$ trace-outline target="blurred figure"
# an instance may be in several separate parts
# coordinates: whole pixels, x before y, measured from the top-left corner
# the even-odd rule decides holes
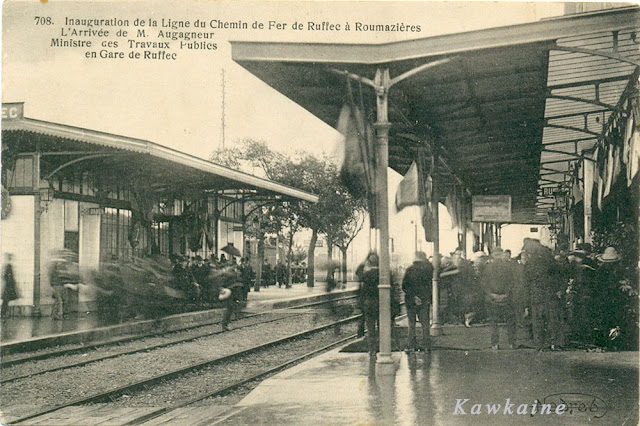
[[[266,288],[267,286],[275,284],[275,275],[271,266],[267,259],[264,259],[262,269],[262,278],[263,284]]]
[[[70,250],[63,249],[55,252],[50,274],[50,285],[53,290],[54,303],[52,309],[52,318],[56,320],[63,320],[65,315],[69,313],[68,298],[65,294],[65,288],[78,291],[79,274],[77,254]]]
[[[207,302],[211,302],[210,298],[207,296],[210,295],[210,284],[208,280],[210,269],[209,265],[205,263],[201,256],[197,255],[195,258],[194,262],[191,266],[191,273],[194,279],[195,284],[199,286],[199,293],[202,298]]]
[[[366,327],[366,338],[370,352],[375,352],[377,348],[377,332],[376,327],[378,323],[379,307],[378,285],[379,283],[379,259],[377,254],[372,252],[367,257],[362,266],[361,275],[361,286],[359,292],[360,305],[362,309]]]
[[[483,293],[478,280],[476,276],[473,264],[469,261],[463,258],[463,251],[459,249],[453,253],[452,262],[459,273],[453,277],[452,287],[457,308],[457,314],[464,322],[465,327],[469,328],[477,313],[482,308]]]
[[[622,257],[614,247],[607,247],[604,252],[595,256],[598,264],[595,274],[596,281],[598,286],[598,298],[594,301],[595,309],[596,327],[595,342],[598,346],[612,350],[628,349],[637,350],[632,343],[637,340],[637,333],[638,321],[637,314],[638,294],[631,284],[621,263]]]
[[[5,317],[7,314],[8,303],[13,300],[17,300],[19,297],[17,291],[17,287],[13,271],[12,262],[12,253],[6,253],[4,261],[5,265],[3,273],[3,277],[4,287],[2,291],[2,304],[0,310],[0,314]]]
[[[218,277],[219,281],[219,294],[218,299],[223,302],[225,306],[225,310],[221,324],[223,331],[230,331],[229,325],[234,314],[235,314],[237,320],[239,318],[241,309],[241,303],[243,299],[243,284],[241,280],[241,276],[239,270],[236,265],[228,263],[228,265],[221,272],[221,276]]]
[[[97,314],[98,318],[104,323],[116,323],[120,318],[121,310],[125,305],[124,295],[122,291],[118,291],[118,286],[122,287],[124,286],[120,272],[117,256],[112,255],[108,261],[103,262],[100,266],[99,270],[92,271],[93,282],[95,285],[96,294]]]
[[[174,265],[172,271],[174,287],[181,291],[187,300],[194,301],[198,298],[201,292],[200,287],[193,276],[189,260],[187,257],[177,257],[178,261]]]
[[[339,267],[331,260],[329,260],[327,264],[327,286],[326,288],[327,292],[330,292],[337,288],[337,283],[335,278],[335,274],[336,270]]]
[[[570,329],[569,334],[570,338],[581,344],[587,343],[588,337],[590,333],[595,327],[593,320],[590,314],[593,304],[593,300],[598,297],[595,291],[595,278],[596,264],[591,261],[590,254],[591,248],[589,244],[579,244],[576,248],[568,257],[570,268],[570,283],[567,293],[568,319]]]
[[[432,286],[433,268],[427,259],[426,254],[422,252],[416,252],[414,262],[406,271],[402,283],[402,289],[405,295],[405,303],[408,319],[408,345],[407,349],[412,351],[419,350],[430,351],[430,332],[429,315],[432,293]],[[416,319],[420,322],[422,331],[421,346],[416,345]]]
[[[485,310],[484,301],[485,299],[484,292],[480,284],[480,278],[486,266],[490,260],[488,255],[482,251],[478,251],[472,254],[471,264],[473,271],[472,291],[470,292],[469,305],[465,314],[465,326],[469,328],[472,322],[478,322],[479,318],[485,318]]]
[[[287,273],[286,268],[282,261],[278,261],[275,267],[275,276],[276,282],[279,288],[280,288],[287,285],[286,278]]]
[[[513,300],[513,288],[514,282],[518,279],[515,274],[515,270],[510,265],[502,249],[497,246],[492,252],[493,261],[486,266],[481,275],[481,284],[485,294],[485,307],[492,327],[491,342],[492,349],[499,349],[499,325],[502,321],[506,322],[509,349],[514,349],[516,344],[516,315]]]
[[[560,318],[558,299],[558,292],[563,291],[557,287],[557,280],[553,280],[555,261],[550,249],[541,245],[540,240],[525,238],[521,257],[523,264],[523,271],[525,284],[529,290],[530,311],[534,344],[538,350],[550,349],[555,350],[559,340],[560,325],[558,322]]]
[[[250,263],[247,258],[242,258],[240,264],[239,269],[241,276],[241,280],[243,284],[243,300],[246,301],[248,300],[248,294],[250,290],[252,283],[253,279],[255,278],[253,270]]]

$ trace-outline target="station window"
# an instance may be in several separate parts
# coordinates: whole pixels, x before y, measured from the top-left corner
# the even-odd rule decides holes
[[[33,159],[30,157],[20,157],[22,158],[17,158],[13,170],[7,170],[8,186],[11,188],[33,188]]]
[[[141,257],[149,253],[150,249],[146,233],[143,229],[139,228],[140,233],[136,237],[137,244],[135,248],[130,245],[129,236],[131,229],[131,211],[126,209],[106,208],[104,212],[101,216],[101,259],[105,260],[109,260],[113,257],[122,258]]]
[[[169,222],[153,222],[152,227],[153,239],[156,246],[159,250],[160,254],[169,255]]]

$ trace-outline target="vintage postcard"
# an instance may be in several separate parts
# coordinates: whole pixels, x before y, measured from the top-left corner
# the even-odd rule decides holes
[[[6,0],[2,8],[2,216],[0,225],[2,272],[0,418],[1,424],[231,424],[351,425],[546,424],[638,424],[638,305],[640,117],[640,8],[634,3],[552,2],[140,0],[136,1]]]

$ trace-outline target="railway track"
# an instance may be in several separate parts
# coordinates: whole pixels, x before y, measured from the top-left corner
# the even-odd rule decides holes
[[[7,360],[3,359],[2,366],[2,378],[0,384],[4,385],[22,379],[56,371],[75,368],[126,355],[149,351],[196,340],[200,338],[222,333],[219,321],[193,327],[170,333],[174,337],[167,340],[167,335],[159,333],[147,334],[139,336],[130,336],[84,347],[74,347],[53,352],[20,357]],[[258,324],[264,324],[302,314],[282,312],[280,313],[265,313],[248,315],[234,322],[234,328],[240,328],[250,327]],[[69,357],[69,362],[61,364],[55,361],[54,366],[44,367],[36,365],[35,361],[43,361],[47,359]],[[294,308],[304,308],[320,306],[335,302],[331,300],[296,306]],[[19,374],[13,374],[12,367],[26,363],[32,363],[29,367],[23,366]],[[335,299],[335,301],[344,301],[351,300],[354,296]],[[152,341],[148,344],[137,344],[145,339]]]
[[[239,387],[292,365],[329,348],[354,338],[356,334],[350,333],[346,336],[328,332],[347,325],[355,328],[355,323],[361,315],[354,316],[280,338],[258,345],[222,356],[209,359],[111,389],[73,400],[9,420],[9,424],[46,424],[48,416],[70,407],[91,404],[102,404],[110,402],[117,406],[126,394],[125,400],[130,401],[131,395],[142,392],[146,396],[156,388],[164,396],[163,386],[176,389],[175,381],[188,376],[184,380],[191,390],[194,386],[194,381],[198,375],[203,375],[208,382],[225,383],[213,390],[208,390],[150,411],[137,418],[128,420],[125,425],[140,424],[151,419],[192,404],[227,393]],[[311,351],[306,350],[291,359],[264,367],[250,371],[245,371],[249,359],[257,360],[266,351],[277,351],[284,354],[289,353],[285,346],[321,333],[330,336],[331,343],[325,343]],[[239,379],[235,379],[240,373],[234,375],[233,381],[219,379],[216,367],[223,366],[222,371],[229,371],[231,363],[236,363],[236,368],[246,373]]]

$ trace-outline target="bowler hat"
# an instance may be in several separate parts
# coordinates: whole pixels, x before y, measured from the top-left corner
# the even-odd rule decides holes
[[[414,260],[417,261],[427,261],[427,257],[425,253],[420,251],[416,251],[418,252],[415,252]]]

